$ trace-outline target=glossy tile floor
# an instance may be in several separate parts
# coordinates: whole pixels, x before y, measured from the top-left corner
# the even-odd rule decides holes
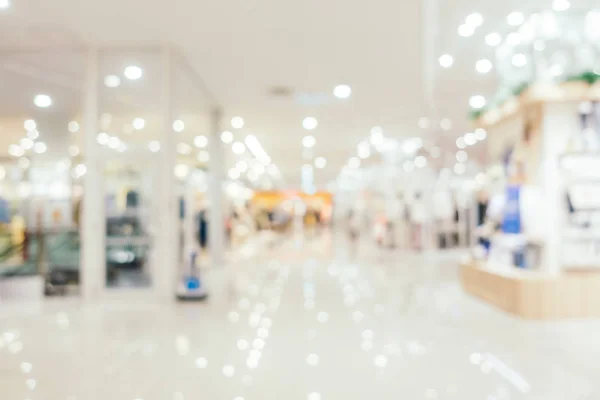
[[[362,242],[354,256],[344,238],[325,235],[311,239],[291,239],[251,260],[207,274],[212,296],[209,302],[197,304],[154,304],[130,302],[84,305],[76,299],[51,299],[39,308],[0,304],[0,400],[199,400],[253,400],[476,399],[495,400],[506,399],[575,400],[600,398],[600,321],[526,322],[504,314],[462,294],[457,279],[457,262],[462,253],[453,251],[425,254],[380,250]]]

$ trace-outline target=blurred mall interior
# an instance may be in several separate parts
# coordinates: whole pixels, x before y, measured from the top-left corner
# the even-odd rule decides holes
[[[600,400],[600,151],[600,2],[589,0],[437,0],[389,1],[143,0],[0,0],[0,400],[362,400],[366,399],[557,400]]]

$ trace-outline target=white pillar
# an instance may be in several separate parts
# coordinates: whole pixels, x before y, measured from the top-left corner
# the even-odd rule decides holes
[[[211,131],[209,141],[209,151],[210,155],[209,164],[209,186],[208,191],[210,207],[208,245],[213,267],[221,267],[224,263],[225,218],[223,209],[224,207],[223,184],[224,180],[224,152],[223,145],[220,139],[222,112],[220,108],[216,107],[212,110],[211,117]]]
[[[82,213],[81,238],[80,283],[82,297],[87,300],[97,297],[101,292],[106,280],[105,236],[106,227],[105,220],[104,187],[104,176],[99,159],[96,140],[98,113],[99,58],[97,49],[89,49],[87,57],[86,75],[83,96],[83,126],[86,173],[84,177],[84,189]]]
[[[156,265],[152,265],[152,283],[161,300],[175,299],[175,290],[179,265],[178,250],[179,246],[178,217],[178,202],[176,188],[176,182],[174,174],[176,145],[174,132],[172,128],[173,116],[172,104],[173,62],[173,55],[170,47],[165,47],[161,55],[162,61],[162,94],[163,128],[160,134],[159,141],[161,146],[158,159],[158,181],[156,199],[160,213],[158,217],[158,227],[153,244],[157,250]]]
[[[565,217],[566,205],[565,194],[562,185],[562,175],[560,170],[559,157],[566,150],[570,134],[581,129],[578,124],[576,104],[545,104],[541,138],[539,176],[542,189],[542,194],[545,204],[543,219],[537,222],[544,224],[546,234],[541,265],[543,271],[552,274],[558,274],[561,270],[563,222]]]

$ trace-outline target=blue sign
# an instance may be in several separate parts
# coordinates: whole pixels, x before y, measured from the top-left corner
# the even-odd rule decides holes
[[[504,210],[502,229],[504,233],[511,234],[517,234],[521,233],[522,227],[521,227],[520,204],[520,186],[513,185],[511,186],[507,186],[506,191],[506,200]]]

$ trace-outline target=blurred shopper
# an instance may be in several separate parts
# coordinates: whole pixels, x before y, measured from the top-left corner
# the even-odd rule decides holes
[[[388,247],[393,248],[397,247],[397,241],[403,214],[403,205],[399,197],[392,197],[386,201],[386,207],[385,211],[386,215],[386,243]]]
[[[348,231],[349,237],[353,242],[357,240],[359,238],[360,234],[360,225],[358,217],[358,213],[354,210],[350,210],[348,216]]]
[[[420,192],[417,192],[411,206],[410,212],[411,224],[411,233],[412,247],[415,249],[422,250],[424,246],[424,239],[425,231],[429,218],[428,211]]]

